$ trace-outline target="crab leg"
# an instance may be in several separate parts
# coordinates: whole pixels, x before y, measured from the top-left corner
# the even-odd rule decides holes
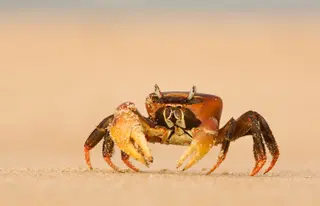
[[[130,156],[124,152],[122,150],[121,152],[121,158],[124,163],[131,169],[136,172],[139,172],[139,169],[134,166],[129,160]]]
[[[176,167],[179,168],[188,157],[192,155],[191,159],[189,161],[183,169],[182,171],[184,171],[190,168],[191,167],[205,156],[210,150],[215,143],[215,138],[218,134],[218,122],[213,118],[202,123],[199,128],[196,129],[193,135],[193,139],[190,146],[188,148],[181,157],[178,162]]]
[[[266,121],[261,115],[256,112],[252,111],[248,111],[238,118],[237,123],[237,128],[239,123],[242,126],[251,128],[247,133],[237,134],[233,139],[233,141],[241,136],[250,135],[250,133],[253,137],[254,146],[254,155],[256,162],[255,166],[250,175],[253,176],[260,171],[266,162],[266,154],[265,147],[263,141],[265,141],[268,149],[273,157],[272,161],[270,165],[264,173],[265,174],[271,170],[277,161],[279,156],[279,151],[277,143]]]
[[[105,135],[108,135],[107,128],[109,124],[113,119],[113,115],[110,115],[101,121],[101,122],[92,132],[87,139],[84,145],[84,152],[86,163],[90,170],[92,167],[90,159],[90,150],[94,148],[102,139]]]
[[[120,169],[113,163],[111,159],[114,151],[114,143],[111,138],[110,136],[105,136],[103,144],[102,151],[104,159],[111,168],[118,172],[122,172],[121,169]]]
[[[255,166],[252,171],[250,175],[253,176],[260,171],[260,170],[264,165],[266,162],[267,157],[266,156],[265,145],[264,145],[261,133],[256,126],[253,126],[252,129],[253,142],[254,142],[253,146],[253,150],[254,156],[256,162]]]
[[[269,167],[265,170],[264,174],[268,173],[274,166],[276,163],[278,159],[280,154],[278,146],[273,134],[268,124],[264,118],[264,117],[258,114],[257,114],[261,129],[262,134],[267,147],[273,158],[271,162]]]
[[[232,118],[231,118],[224,127],[220,129],[219,134],[220,134],[224,135],[222,144],[218,158],[217,162],[216,163],[206,174],[207,175],[211,173],[217,168],[220,166],[220,165],[225,159],[229,149],[230,144],[230,140],[232,137],[234,133],[236,126],[236,121]],[[219,137],[216,139],[220,139]]]
[[[145,137],[143,128],[138,115],[136,114],[137,110],[134,104],[130,102],[127,102],[120,105],[116,110],[114,114],[114,118],[111,124],[109,125],[108,130],[110,131],[110,135],[112,139],[119,148],[125,153],[132,157],[146,166],[148,166],[153,160],[150,150],[147,145],[147,141]]]
[[[239,117],[232,125],[228,122],[226,126],[221,129],[219,133],[224,134],[226,130],[231,131],[225,138],[222,144],[222,148],[219,157],[218,161],[209,172],[205,174],[209,174],[215,170],[221,163],[224,160],[230,144],[227,144],[227,142],[235,141],[243,136],[252,135],[253,139],[253,152],[255,160],[255,165],[250,174],[252,176],[256,175],[261,169],[265,165],[267,157],[264,142],[266,143],[267,147],[271,154],[273,158],[270,165],[264,173],[265,174],[271,170],[277,161],[280,153],[278,147],[277,143],[266,121],[261,115],[256,112],[248,111]]]

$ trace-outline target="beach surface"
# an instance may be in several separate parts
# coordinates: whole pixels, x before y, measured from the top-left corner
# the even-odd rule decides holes
[[[35,12],[1,13],[0,30],[1,47],[0,80],[1,101],[0,106],[0,206],[31,205],[87,206],[114,205],[225,205],[295,205],[316,206],[320,205],[320,143],[318,122],[320,98],[320,60],[319,56],[320,42],[320,15],[266,14],[174,13],[106,13],[94,12],[48,14]],[[154,90],[154,84],[158,84],[162,91],[178,90],[189,91],[194,84],[198,92],[215,94],[221,97],[224,103],[221,126],[232,117],[236,118],[248,110],[254,110],[263,115],[270,125],[279,146],[281,155],[273,170],[263,176],[263,171],[269,166],[271,157],[268,152],[268,162],[255,177],[248,176],[254,165],[252,136],[246,136],[231,144],[227,158],[215,172],[208,176],[202,175],[215,164],[220,148],[216,146],[195,166],[184,172],[176,168],[176,163],[187,147],[149,144],[155,162],[148,168],[133,160],[132,161],[142,172],[115,173],[102,159],[102,141],[91,151],[92,171],[88,170],[84,160],[83,147],[85,140],[102,119],[111,114],[118,105],[126,101],[133,101],[142,114],[147,115],[144,103],[146,96]],[[115,164],[123,169],[127,169],[121,160],[117,147],[113,159]]]

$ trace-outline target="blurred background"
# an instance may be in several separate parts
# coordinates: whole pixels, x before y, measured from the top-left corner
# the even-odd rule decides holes
[[[319,155],[318,106],[320,102],[319,85],[319,70],[320,28],[319,1],[248,1],[103,1],[7,1],[1,0],[0,5],[0,57],[0,90],[1,94],[0,109],[0,168],[86,167],[83,156],[83,143],[98,123],[124,101],[133,101],[145,116],[144,98],[152,91],[156,82],[163,91],[176,90],[188,90],[195,84],[199,92],[216,94],[224,99],[222,125],[232,117],[236,118],[248,110],[256,110],[267,119],[280,147],[281,156],[273,171],[294,170],[319,170]],[[230,171],[250,172],[253,166],[252,138],[248,136],[232,144],[227,159],[216,172]],[[182,154],[184,147],[156,145],[150,144],[155,160],[150,170],[168,169],[175,170],[176,162]],[[209,168],[215,163],[219,148],[213,148],[211,152],[191,170]],[[92,163],[94,167],[109,169],[101,155],[102,144],[99,144],[92,152]],[[114,161],[123,168],[118,150]],[[149,170],[139,164],[134,163],[144,170]]]

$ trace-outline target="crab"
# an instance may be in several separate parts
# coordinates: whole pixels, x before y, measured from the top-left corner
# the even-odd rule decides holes
[[[102,120],[98,126],[94,129],[84,143],[84,153],[87,166],[92,169],[90,158],[90,152],[103,138],[102,154],[104,159],[112,169],[118,172],[125,172],[115,165],[111,159],[116,145],[121,151],[121,159],[129,168],[136,172],[140,171],[137,167],[133,165],[129,159],[132,158],[141,163],[148,168],[153,161],[153,157],[147,143],[157,143],[167,145],[178,145],[187,147],[177,163],[176,168],[178,169],[189,157],[190,159],[181,171],[185,171],[194,165],[199,161],[215,146],[220,146],[220,151],[217,159],[214,165],[204,174],[208,175],[218,168],[225,159],[229,149],[230,143],[235,141],[244,136],[251,135],[253,139],[253,154],[255,161],[255,165],[250,174],[252,176],[256,175],[266,163],[267,158],[265,146],[266,145],[272,157],[272,160],[269,167],[265,170],[264,174],[268,173],[275,165],[279,157],[279,149],[274,136],[265,118],[256,111],[248,111],[244,113],[236,119],[230,118],[224,126],[220,127],[220,122],[223,106],[223,102],[221,98],[215,95],[195,92],[197,87],[193,86],[190,91],[172,91],[162,92],[156,83],[154,87],[154,92],[149,94],[146,99],[145,104],[148,115],[147,117],[143,116],[134,103],[129,101],[123,103],[116,108],[114,112]]]

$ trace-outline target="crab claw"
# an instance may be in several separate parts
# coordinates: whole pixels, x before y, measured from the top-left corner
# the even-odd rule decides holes
[[[177,167],[178,169],[189,156],[193,155],[192,157],[183,169],[182,171],[184,171],[188,169],[200,160],[209,152],[212,147],[213,143],[213,136],[211,135],[206,134],[204,131],[199,131],[194,137],[191,144],[181,157],[177,164]]]
[[[218,133],[216,130],[216,122],[211,120],[209,120],[203,124],[200,128],[195,131],[193,137],[191,144],[181,157],[178,162],[176,167],[179,168],[183,163],[189,156],[193,155],[182,171],[184,171],[190,168],[191,167],[205,156],[210,150],[213,147],[214,143],[214,139],[217,135]]]
[[[124,152],[135,159],[143,164],[148,167],[150,163],[154,162],[151,154],[150,150],[147,145],[147,141],[144,134],[144,130],[141,123],[138,115],[136,114],[137,110],[134,104],[130,102],[127,102],[120,105],[116,110],[114,114],[114,118],[113,122],[109,126],[110,136],[117,146]]]

